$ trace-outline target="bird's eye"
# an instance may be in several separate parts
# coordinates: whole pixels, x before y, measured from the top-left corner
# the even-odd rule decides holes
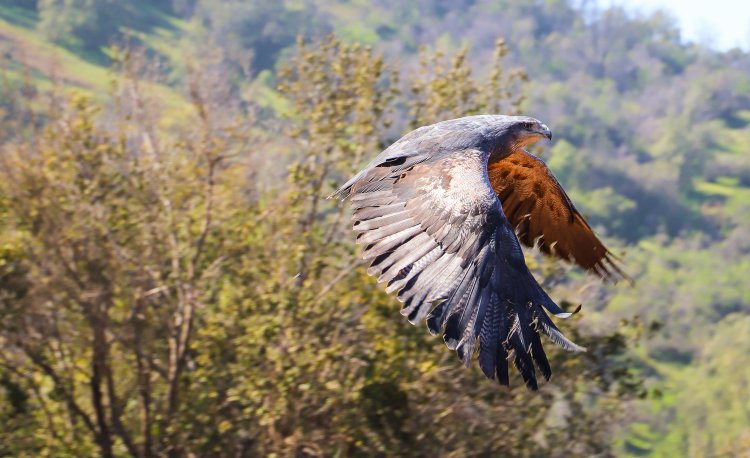
[[[528,122],[524,123],[524,128],[530,130],[534,128],[535,126],[535,124],[531,122]]]

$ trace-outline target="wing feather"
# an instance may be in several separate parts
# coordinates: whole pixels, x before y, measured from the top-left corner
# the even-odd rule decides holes
[[[539,338],[541,332],[569,350],[584,350],[563,337],[546,314],[545,309],[558,316],[569,316],[547,296],[527,269],[518,240],[490,183],[487,170],[488,154],[475,148],[429,155],[408,150],[413,143],[402,139],[333,195],[352,197],[354,229],[358,232],[358,243],[365,245],[363,257],[372,260],[368,273],[387,283],[387,292],[397,292],[397,298],[404,303],[401,313],[413,323],[426,319],[431,334],[441,332],[448,347],[456,351],[461,360],[468,366],[477,347],[479,351],[479,365],[486,376],[508,385],[508,359],[512,357],[528,388],[537,389],[534,360],[546,379],[551,372]],[[513,202],[520,208],[529,204],[523,202]]]
[[[491,184],[502,204],[506,216],[516,231],[519,239],[526,246],[538,245],[542,252],[576,264],[609,280],[621,278],[630,279],[619,266],[615,257],[598,238],[542,160],[521,149],[517,149],[509,155],[488,165],[488,175]]]

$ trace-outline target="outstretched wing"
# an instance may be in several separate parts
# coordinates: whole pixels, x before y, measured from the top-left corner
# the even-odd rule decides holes
[[[525,246],[533,246],[537,244],[543,253],[556,256],[598,274],[603,278],[611,280],[619,277],[628,278],[616,263],[613,255],[596,236],[544,162],[540,159],[519,148],[505,158],[488,165],[489,180],[502,204],[505,215],[516,230],[519,239]]]
[[[540,341],[540,333],[546,334],[556,343],[569,350],[585,350],[564,337],[542,308],[560,317],[569,316],[548,297],[528,270],[518,241],[488,180],[486,167],[487,153],[473,149],[425,154],[409,149],[415,142],[402,141],[395,144],[333,196],[352,196],[354,229],[359,232],[356,240],[364,246],[364,258],[372,261],[367,273],[376,276],[403,304],[402,312],[413,325],[426,318],[430,333],[442,332],[445,341],[468,366],[478,343],[480,367],[486,376],[508,386],[508,360],[512,359],[529,388],[538,389],[533,360],[546,380],[550,378],[551,370]]]

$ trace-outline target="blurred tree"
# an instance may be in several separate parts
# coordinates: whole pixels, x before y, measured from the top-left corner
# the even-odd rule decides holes
[[[484,113],[517,114],[523,101],[523,93],[519,91],[520,83],[526,80],[526,74],[522,69],[504,70],[503,65],[508,49],[503,39],[498,39],[495,44],[494,56],[487,80],[479,82],[472,78],[472,67],[467,61],[468,47],[461,48],[449,62],[440,50],[431,55],[426,50],[422,51],[418,73],[412,79],[409,97],[406,102],[410,109],[410,129],[452,118]]]
[[[118,32],[119,27],[127,16],[127,9],[123,7],[123,3],[113,0],[39,0],[38,4],[39,20],[38,27],[49,39],[69,46],[78,47],[91,51],[97,51],[101,46],[108,45]]]
[[[147,113],[137,83],[125,77],[124,97],[116,100],[115,131],[97,127],[99,108],[78,95],[64,111],[46,113],[55,120],[28,143],[4,145],[2,194],[6,203],[4,242],[18,248],[3,253],[8,278],[22,277],[2,284],[4,296],[2,315],[13,318],[3,322],[0,340],[3,346],[0,364],[35,394],[40,424],[48,425],[50,436],[42,439],[48,453],[82,455],[115,455],[152,456],[157,453],[186,454],[177,420],[186,396],[184,384],[197,313],[214,294],[217,271],[229,251],[219,248],[232,239],[219,234],[232,229],[221,222],[244,207],[241,194],[227,194],[225,158],[243,145],[242,131],[213,117],[199,90],[192,90],[196,129],[177,142],[157,137],[152,123],[155,107],[151,102]]]
[[[197,0],[193,20],[202,26],[209,37],[217,43],[221,43],[228,59],[244,71],[246,77],[250,74],[250,70],[257,71],[273,68],[282,50],[293,45],[298,35],[310,35],[314,29],[319,34],[325,33],[326,27],[319,14],[315,3],[307,0],[301,1],[256,0],[251,2],[234,0],[230,1]]]
[[[173,4],[172,0],[152,0],[148,2],[109,0],[38,0],[36,7],[38,15],[37,30],[49,40],[62,45],[78,53],[89,60],[101,63],[110,63],[108,54],[104,48],[126,42],[131,46],[142,43],[141,39],[150,29],[159,28],[164,33],[176,33],[174,22],[169,19],[168,14],[188,6],[177,1]],[[157,47],[151,51],[164,53]]]
[[[294,107],[284,135],[295,154],[284,183],[264,189],[252,182],[254,159],[245,152],[263,148],[252,132],[253,122],[227,89],[196,70],[187,80],[191,106],[185,126],[171,131],[158,126],[158,104],[142,90],[137,62],[127,60],[108,113],[80,95],[43,113],[50,119],[43,131],[4,143],[2,154],[0,258],[0,385],[3,452],[57,455],[208,456],[453,455],[563,456],[609,452],[625,401],[643,392],[625,355],[626,339],[621,335],[584,336],[571,329],[565,330],[591,351],[576,357],[552,351],[555,379],[534,396],[521,388],[502,390],[474,371],[466,371],[438,339],[398,318],[395,304],[366,274],[347,231],[344,212],[323,198],[389,138],[396,108],[403,105],[393,67],[370,49],[331,37],[309,44],[302,42],[280,74],[280,88]],[[498,69],[485,84],[468,79],[468,64],[460,54],[451,64],[456,80],[450,88],[437,83],[444,75],[405,83],[419,94],[430,95],[412,102],[415,113],[429,113],[427,104],[441,107],[440,116],[456,116],[487,94],[493,102],[514,104],[505,73]]]

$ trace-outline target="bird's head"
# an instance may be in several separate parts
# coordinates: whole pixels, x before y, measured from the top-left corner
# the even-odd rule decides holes
[[[520,148],[544,138],[551,140],[552,136],[549,127],[537,119],[525,116],[509,116],[497,115],[488,117],[489,124],[486,128],[486,137],[491,143],[491,149],[495,155],[505,156]]]
[[[513,117],[509,124],[508,130],[510,134],[510,138],[516,147],[520,147],[534,142],[542,138],[552,139],[552,135],[548,126],[535,118],[518,116],[520,117]]]

